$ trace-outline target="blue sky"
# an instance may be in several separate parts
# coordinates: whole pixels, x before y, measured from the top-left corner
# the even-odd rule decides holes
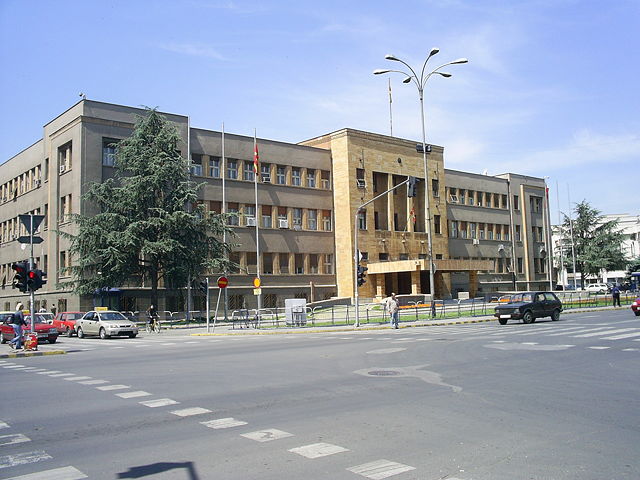
[[[8,159],[41,137],[44,124],[79,100],[79,91],[90,99],[134,106],[152,106],[168,112],[190,115],[193,126],[219,130],[223,121],[228,132],[252,136],[255,127],[259,137],[296,142],[346,127],[389,134],[388,78],[371,74],[374,69],[399,66],[383,59],[390,52],[419,68],[433,46],[441,48],[433,60],[433,67],[460,57],[469,57],[469,64],[449,67],[452,78],[432,77],[425,91],[427,141],[445,147],[445,166],[454,169],[495,174],[508,171],[548,178],[554,224],[557,220],[557,192],[563,212],[568,209],[568,190],[573,203],[585,199],[604,213],[640,213],[637,181],[640,162],[640,100],[638,56],[640,49],[640,0],[555,0],[507,1],[467,0],[340,1],[137,1],[0,0],[0,58],[4,67],[0,80],[0,163]],[[421,139],[417,90],[392,75],[394,136]]]

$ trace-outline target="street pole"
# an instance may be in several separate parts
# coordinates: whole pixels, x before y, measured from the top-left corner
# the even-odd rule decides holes
[[[35,268],[34,256],[33,251],[34,220],[33,213],[30,216],[30,247],[29,272],[33,271]],[[34,288],[30,288],[30,302],[31,324],[31,332],[36,334],[35,325],[35,293],[33,289]]]
[[[206,287],[206,317],[207,333],[209,332],[210,312],[210,305],[209,284],[209,277],[205,277]]]

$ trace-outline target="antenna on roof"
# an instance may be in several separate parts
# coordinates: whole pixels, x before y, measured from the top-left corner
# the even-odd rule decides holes
[[[86,94],[82,92],[80,92],[79,95],[83,100],[86,100]]]

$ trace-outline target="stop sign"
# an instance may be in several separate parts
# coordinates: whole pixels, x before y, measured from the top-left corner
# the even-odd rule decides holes
[[[226,277],[222,276],[218,278],[217,283],[218,287],[221,288],[226,288],[228,284],[228,280]]]

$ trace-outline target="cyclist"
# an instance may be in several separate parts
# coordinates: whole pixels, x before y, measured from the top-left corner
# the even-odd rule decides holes
[[[155,330],[159,332],[159,319],[157,311],[154,305],[152,303],[147,311],[148,320],[147,323],[147,331],[151,331]]]

